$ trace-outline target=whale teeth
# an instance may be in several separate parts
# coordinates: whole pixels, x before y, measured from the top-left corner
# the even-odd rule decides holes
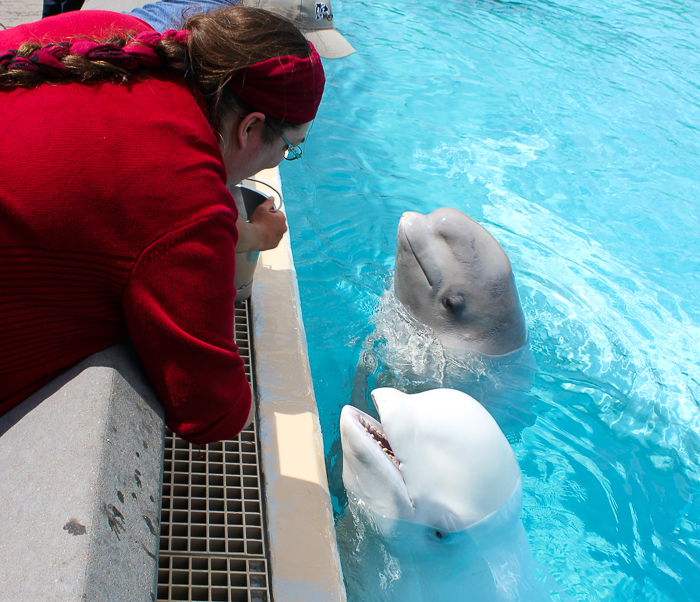
[[[357,416],[358,420],[363,427],[365,431],[390,458],[398,468],[399,464],[390,445],[386,434],[375,426],[369,423],[360,416]]]

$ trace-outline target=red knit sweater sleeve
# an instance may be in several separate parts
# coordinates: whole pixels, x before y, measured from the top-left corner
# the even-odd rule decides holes
[[[219,212],[204,217],[168,234],[148,247],[137,261],[123,294],[123,307],[128,329],[156,393],[165,407],[167,425],[182,438],[197,445],[235,437],[244,426],[250,410],[251,392],[245,376],[244,365],[233,342],[234,332],[234,278],[236,229],[230,213]]]

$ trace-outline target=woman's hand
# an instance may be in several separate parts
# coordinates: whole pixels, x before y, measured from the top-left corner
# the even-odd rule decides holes
[[[273,209],[274,203],[273,197],[268,197],[255,211],[247,222],[239,216],[236,224],[239,234],[239,238],[236,248],[236,254],[250,251],[263,251],[276,248],[287,230],[286,217],[283,212]]]

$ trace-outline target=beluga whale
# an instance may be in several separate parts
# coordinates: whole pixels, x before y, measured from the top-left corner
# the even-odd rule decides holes
[[[444,207],[425,215],[415,212],[404,212],[398,224],[394,283],[385,293],[372,320],[376,329],[364,340],[354,377],[351,404],[367,412],[371,405],[368,393],[374,388],[391,387],[411,394],[434,388],[449,388],[461,390],[482,401],[508,435],[517,438],[524,427],[536,421],[528,395],[537,367],[528,344],[528,332],[510,260],[500,243],[481,225],[457,209]]]
[[[467,349],[494,356],[506,355],[523,347],[529,338],[509,258],[499,243],[486,229],[457,209],[444,207],[425,215],[415,212],[407,212],[402,215],[397,230],[397,248],[394,286],[397,298],[413,318],[432,329],[446,348]]]
[[[435,600],[493,602],[537,602],[550,599],[535,576],[535,566],[520,517],[522,506],[522,478],[513,450],[495,421],[479,402],[458,390],[436,389],[411,395],[389,388],[378,388],[371,393],[380,421],[350,405],[344,406],[340,419],[343,465],[342,479],[348,494],[348,511],[355,522],[356,540],[351,547],[356,555],[343,563],[349,589],[363,599],[397,602],[431,602]]]

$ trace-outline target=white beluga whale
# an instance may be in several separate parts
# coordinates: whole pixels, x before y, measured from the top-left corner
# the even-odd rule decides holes
[[[339,420],[343,454],[343,482],[348,494],[348,507],[360,535],[354,546],[360,562],[348,558],[344,564],[347,584],[362,595],[372,592],[372,600],[411,602],[438,600],[492,602],[550,600],[535,576],[535,567],[520,517],[522,506],[522,482],[519,467],[508,441],[492,417],[476,400],[457,390],[439,389],[408,395],[386,387],[371,392],[381,422],[351,406],[344,406]],[[376,557],[376,566],[368,566],[367,557]],[[362,564],[354,575],[353,564]]]
[[[509,258],[499,243],[486,229],[457,209],[444,207],[425,215],[414,212],[405,212],[398,225],[395,276],[394,287],[398,300],[417,321],[433,329],[445,348],[471,349],[487,355],[506,355],[523,347],[527,340],[527,330]]]

